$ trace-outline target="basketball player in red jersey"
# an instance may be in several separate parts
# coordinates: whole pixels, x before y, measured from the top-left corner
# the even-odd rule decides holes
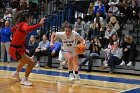
[[[26,72],[25,73],[25,77],[21,80],[21,84],[24,85],[29,86],[33,84],[30,81],[29,83],[28,77],[31,72],[33,67],[34,67],[34,62],[32,58],[31,58],[25,54],[25,48],[24,46],[27,34],[37,28],[41,26],[42,25],[43,25],[45,18],[42,18],[38,24],[31,26],[28,25],[29,19],[29,14],[26,12],[19,12],[16,17],[16,20],[18,20],[16,23],[16,25],[12,27],[11,31],[13,32],[13,36],[12,41],[10,45],[10,54],[13,59],[20,62],[15,72],[11,74],[11,76],[16,78],[16,79],[20,80],[19,73],[25,64],[27,64]]]

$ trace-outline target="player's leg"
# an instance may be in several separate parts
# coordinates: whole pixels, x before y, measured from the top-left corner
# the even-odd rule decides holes
[[[78,71],[78,55],[77,55],[73,57],[73,62],[72,60],[73,65],[73,69],[75,73],[74,76],[75,74],[75,79],[80,79],[80,77]]]
[[[26,69],[25,76],[21,82],[21,84],[29,86],[33,84],[32,83],[28,81],[28,77],[32,70],[34,66],[34,62],[32,58],[31,58],[25,54],[20,57],[25,60],[22,62],[28,64]],[[20,66],[19,69],[20,71]]]
[[[68,63],[68,67],[69,75],[69,79],[72,80],[74,79],[73,68],[73,64],[72,63],[73,59],[73,55],[72,54],[68,52],[64,52],[63,54],[65,59],[67,59]]]

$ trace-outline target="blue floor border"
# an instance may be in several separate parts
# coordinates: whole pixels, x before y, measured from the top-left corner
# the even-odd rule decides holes
[[[100,76],[94,75],[80,74],[81,79],[95,80],[102,81],[113,82],[120,83],[133,84],[140,85],[140,80],[130,79],[121,78],[113,77]],[[47,75],[58,76],[68,77],[70,75],[68,73],[64,72],[51,71],[41,70],[37,70],[33,69],[32,72],[32,73],[41,74]],[[15,71],[16,69],[16,67],[12,67],[0,66],[0,70],[4,70]],[[25,72],[25,68],[23,68],[21,72]]]

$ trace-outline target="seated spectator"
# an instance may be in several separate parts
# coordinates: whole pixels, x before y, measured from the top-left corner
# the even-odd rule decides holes
[[[108,23],[112,24],[114,30],[117,32],[120,28],[119,21],[115,18],[117,17],[111,17],[110,20],[110,22]]]
[[[49,42],[47,39],[47,36],[44,34],[42,37],[42,41],[40,41],[38,46],[35,50],[35,55],[37,59],[37,62],[36,67],[39,67],[39,63],[40,59],[41,56],[45,56],[48,55],[47,52],[48,54],[47,49],[46,47]]]
[[[93,16],[94,4],[93,2],[90,2],[88,9],[88,15]]]
[[[119,44],[119,39],[117,35],[118,34],[113,34],[110,39],[109,42],[108,47],[106,48],[110,49],[114,43],[114,42],[118,42]]]
[[[98,13],[97,11],[96,16],[94,19],[94,22],[104,24],[103,20],[104,22],[104,20],[100,15],[99,11]]]
[[[123,49],[121,48],[119,48],[119,43],[118,42],[114,42],[114,45],[113,43],[112,47],[108,53],[108,58],[109,56],[107,63],[109,65],[106,65],[105,68],[108,66],[110,67],[110,73],[113,73],[114,71],[115,65],[119,65],[122,61],[121,59],[123,54]]]
[[[114,14],[113,15],[119,16],[119,12],[120,13],[118,8],[113,1],[112,3],[111,1],[110,7],[108,11],[110,11]]]
[[[11,21],[12,14],[11,16],[10,10],[6,9],[5,13],[3,17],[4,21],[5,20]]]
[[[48,56],[48,64],[46,64],[50,67],[52,67],[52,58],[57,57],[59,54],[59,52],[61,48],[61,42],[57,41],[55,41],[54,44],[53,48],[50,47],[50,41],[47,45],[46,47],[48,54],[47,52]]]
[[[99,41],[99,38],[97,38],[97,37],[93,38],[93,40],[92,43],[91,43],[89,48],[90,49],[90,55],[87,58],[84,59],[82,65],[86,64],[88,62],[88,70],[87,71],[90,72],[92,68],[92,66],[94,61],[94,58],[97,58],[103,56],[100,53],[102,47],[100,41]],[[88,61],[89,61],[89,62]]]
[[[128,14],[130,21],[137,21],[138,17],[138,12],[139,8],[137,2],[134,0],[132,0],[129,6],[128,7],[129,14]]]
[[[98,2],[97,6],[94,6],[94,14],[95,16],[97,12],[99,12],[102,18],[103,16],[104,20],[106,15],[105,12],[106,14],[105,7],[102,3],[102,1],[98,1]],[[95,5],[96,5],[96,4],[95,3]]]
[[[128,16],[130,12],[129,13],[127,1],[126,1],[123,3],[124,2],[120,3],[120,19],[122,20],[121,24],[125,24],[127,21],[129,17],[130,16]]]
[[[134,60],[137,56],[137,52],[136,45],[133,41],[133,40],[132,36],[128,35],[125,35],[124,40],[124,41],[121,45],[121,46],[123,49],[123,55],[122,60],[123,60],[121,64],[119,65],[125,65],[126,64],[128,66],[132,66],[132,62],[134,62]]]
[[[50,46],[50,42],[47,46],[47,49],[49,49],[51,53],[52,57],[57,57],[61,48],[61,42],[57,41],[54,42],[54,47],[52,49]]]
[[[100,22],[96,22],[91,24],[90,23],[90,27],[88,33],[88,37],[87,37],[90,42],[92,38],[95,37],[100,37],[98,38],[103,39],[104,35],[104,31],[105,33],[103,26],[103,24],[102,26]]]
[[[74,30],[78,33],[84,38],[85,38],[85,34],[84,27],[85,23],[81,20],[84,20],[80,17],[77,18],[77,22],[75,22],[74,26]]]
[[[12,9],[12,14],[15,14],[16,12],[16,10],[18,6],[18,1],[16,0],[11,0],[10,2],[10,6]]]
[[[84,19],[85,25],[84,26],[85,36],[85,40],[87,40],[88,32],[90,28],[91,20],[93,20],[88,17],[90,16],[84,16],[83,21]]]
[[[105,34],[103,41],[104,45],[103,43],[104,46],[102,47],[106,48],[107,48],[107,47],[109,43],[110,38],[113,34],[117,34],[115,30],[113,28],[112,24],[108,23],[110,24],[107,24]]]
[[[34,35],[31,35],[29,41],[25,43],[26,52],[25,53],[30,57],[34,58],[35,49],[38,47],[38,43],[36,42],[35,37]]]
[[[121,0],[114,0],[117,2],[113,2],[115,6],[116,5],[119,5],[120,1]],[[110,0],[108,4],[109,5],[113,4],[112,3],[112,0]]]

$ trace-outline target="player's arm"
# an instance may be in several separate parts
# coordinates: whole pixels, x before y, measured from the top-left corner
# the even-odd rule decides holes
[[[37,25],[30,26],[27,24],[23,24],[21,28],[19,29],[22,31],[28,32],[27,33],[32,31],[41,26],[40,24],[35,24]]]
[[[80,42],[84,44],[85,45],[86,44],[84,39],[82,37]]]
[[[54,46],[54,42],[56,39],[56,33],[54,31],[51,36],[50,47],[52,48]]]
[[[11,32],[13,32],[17,29],[16,28],[14,25],[11,29]]]
[[[81,43],[86,44],[85,40],[76,32],[75,33],[76,37],[80,42]]]
[[[45,18],[42,18],[40,22],[38,24],[31,26],[30,26],[27,24],[23,24],[23,26],[21,28],[22,31],[30,32],[39,27],[42,25],[43,25]]]

